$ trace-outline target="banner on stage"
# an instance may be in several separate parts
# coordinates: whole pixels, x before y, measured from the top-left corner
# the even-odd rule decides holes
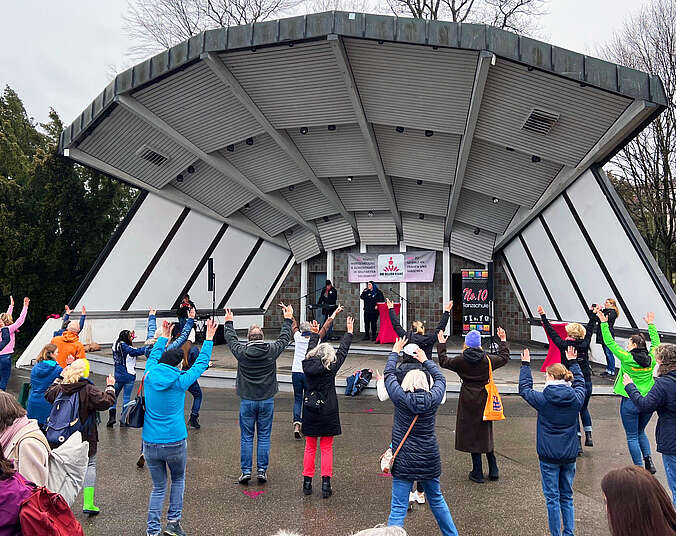
[[[433,282],[436,259],[436,251],[416,251],[409,252],[386,254],[376,254],[360,253],[348,254],[349,274],[348,280],[355,283],[373,281],[378,283],[395,282]]]
[[[491,334],[491,328],[490,307],[488,291],[489,274],[487,270],[463,269],[462,274],[463,323],[463,335],[472,330],[478,330],[483,336],[487,336]]]

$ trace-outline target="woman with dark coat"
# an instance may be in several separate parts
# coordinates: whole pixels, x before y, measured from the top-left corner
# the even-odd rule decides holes
[[[441,492],[439,480],[441,473],[441,464],[440,453],[435,430],[436,414],[446,390],[446,380],[440,368],[428,358],[422,349],[418,349],[416,356],[424,370],[410,370],[400,384],[397,378],[396,366],[399,354],[407,343],[406,339],[399,338],[393,348],[384,371],[385,381],[388,394],[394,405],[394,418],[391,443],[394,454],[403,442],[391,468],[392,480],[392,497],[388,526],[403,526],[409,503],[409,493],[414,481],[419,481],[422,485],[431,509],[444,536],[458,536],[457,531],[447,504]],[[431,389],[427,379],[426,372],[433,378],[434,383]],[[408,437],[404,438],[410,429]]]
[[[346,358],[352,341],[354,322],[353,317],[347,317],[347,330],[337,351],[328,343],[319,344],[319,324],[314,320],[306,357],[303,363],[306,386],[303,413],[302,432],[306,440],[304,456],[303,481],[303,493],[309,496],[312,492],[312,481],[315,470],[315,460],[318,442],[321,452],[322,495],[325,499],[332,495],[331,480],[333,473],[333,437],[341,434],[339,408],[335,385],[335,377]],[[311,402],[316,402],[318,407],[313,406]]]
[[[377,307],[377,303],[383,303],[385,300],[384,296],[382,292],[373,281],[369,281],[366,287],[361,294],[360,299],[364,300],[364,312],[365,334],[364,339],[368,340],[370,335],[370,340],[375,341],[377,337],[377,323],[379,315]]]
[[[500,340],[498,355],[489,355],[481,349],[481,334],[474,329],[466,335],[463,353],[452,358],[439,354],[440,366],[456,373],[462,381],[458,405],[455,438],[455,450],[471,453],[473,467],[468,478],[477,483],[484,483],[481,453],[485,453],[488,461],[490,480],[497,480],[499,476],[497,461],[494,454],[494,447],[492,421],[484,421],[483,416],[487,398],[486,385],[489,381],[489,360],[493,371],[507,364],[510,358],[509,348],[506,341],[506,331],[500,327],[496,332]]]
[[[411,330],[407,332],[403,329],[393,308],[395,304],[387,298],[386,303],[389,310],[389,314],[392,325],[398,337],[404,337],[412,344],[417,344],[425,353],[428,359],[432,359],[432,350],[437,339],[437,332],[445,330],[449,320],[453,302],[452,300],[445,306],[440,322],[433,332],[426,334],[423,322],[417,320],[411,323]]]
[[[612,377],[616,374],[615,365],[615,357],[613,353],[605,343],[602,334],[600,324],[596,328],[596,343],[601,345],[607,362],[607,369],[599,375],[605,377],[609,376]],[[608,324],[610,332],[613,338],[615,337],[614,325],[619,315],[619,309],[615,299],[611,298],[607,298],[604,303],[604,306],[602,310],[603,314],[608,318]]]
[[[570,371],[570,363],[566,356],[568,347],[574,347],[577,353],[577,362],[580,366],[584,377],[586,394],[583,406],[580,411],[580,416],[585,434],[585,446],[593,448],[592,429],[592,421],[588,406],[593,389],[592,372],[589,362],[589,349],[591,342],[591,337],[595,330],[597,318],[590,309],[590,319],[585,329],[580,323],[567,323],[565,327],[567,336],[565,340],[561,338],[551,325],[542,306],[538,306],[537,310],[540,315],[543,326],[548,336],[559,350],[561,355],[561,363]],[[582,454],[581,434],[577,432],[580,438],[578,455]]]

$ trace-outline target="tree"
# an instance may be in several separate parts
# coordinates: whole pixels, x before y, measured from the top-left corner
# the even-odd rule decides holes
[[[0,309],[5,309],[9,294],[20,300],[24,295],[32,298],[28,321],[19,333],[18,348],[24,347],[37,331],[48,314],[62,311],[64,305],[70,299],[113,232],[128,210],[135,195],[135,190],[118,181],[100,173],[89,170],[58,154],[57,145],[63,125],[55,111],[50,111],[50,122],[38,126],[29,119],[18,95],[8,87],[0,95],[0,235],[2,239],[3,261],[0,265]]]
[[[639,11],[637,15],[628,18],[623,27],[601,51],[608,60],[657,75],[662,79],[669,104],[668,108],[619,153],[612,161],[612,179],[646,242],[667,278],[673,285],[676,266],[676,185],[673,178],[676,167],[676,0],[654,0]]]

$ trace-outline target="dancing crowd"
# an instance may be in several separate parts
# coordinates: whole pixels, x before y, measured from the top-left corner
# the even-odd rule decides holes
[[[91,516],[101,512],[94,502],[98,437],[97,412],[108,411],[108,428],[118,423],[117,397],[123,393],[120,426],[130,426],[138,356],[147,358],[138,393],[144,396],[141,451],[137,466],[147,465],[152,482],[147,518],[147,535],[185,536],[181,523],[186,476],[188,426],[198,429],[202,394],[198,381],[209,366],[218,322],[208,319],[202,347],[195,345],[195,307],[187,294],[179,306],[177,325],[165,321],[158,327],[155,309],[150,309],[144,346],[134,347],[135,331],[122,330],[113,346],[114,375],[108,376],[102,391],[89,378],[89,363],[79,336],[85,321],[85,309],[77,322],[69,320],[69,308],[61,329],[35,358],[25,410],[6,390],[11,371],[15,334],[25,319],[30,301],[27,297],[17,322],[12,319],[14,300],[0,321],[0,535],[21,535],[18,511],[35,486],[47,486],[51,452],[64,441],[61,415],[70,405],[88,449],[83,488],[83,512]],[[612,536],[676,534],[676,345],[660,342],[653,312],[645,315],[649,340],[640,331],[630,336],[624,348],[615,341],[613,327],[620,313],[613,299],[607,299],[604,308],[591,305],[587,324],[568,323],[563,338],[551,325],[542,306],[538,308],[543,327],[560,354],[560,362],[546,367],[544,390],[534,390],[528,348],[522,352],[518,394],[537,411],[537,451],[551,535],[574,535],[573,485],[577,458],[584,447],[594,447],[589,401],[593,391],[592,370],[589,363],[592,334],[596,334],[608,361],[604,376],[615,377],[614,391],[620,398],[620,415],[633,465],[609,472],[601,482]],[[454,302],[446,303],[439,322],[430,333],[419,319],[403,328],[388,298],[389,317],[398,336],[381,375],[376,371],[378,399],[392,402],[394,412],[390,446],[381,459],[381,467],[392,476],[391,505],[386,525],[359,534],[401,534],[411,503],[428,503],[443,536],[458,534],[440,483],[442,463],[436,430],[437,412],[446,399],[446,378],[442,369],[454,372],[462,379],[455,425],[455,449],[471,455],[470,481],[479,484],[500,479],[495,451],[492,418],[485,417],[487,404],[501,411],[500,399],[488,398],[493,372],[509,363],[510,351],[505,330],[497,328],[497,354],[485,352],[479,331],[466,333],[461,354],[449,356],[445,332]],[[336,300],[335,289],[326,288],[322,303],[331,305],[321,326],[317,321],[297,323],[292,306],[280,303],[284,323],[276,340],[266,342],[262,327],[251,324],[244,343],[236,335],[233,311],[225,309],[224,338],[237,362],[236,390],[240,400],[240,485],[247,486],[254,477],[262,485],[268,481],[271,435],[277,391],[277,360],[293,339],[293,438],[305,441],[299,493],[312,496],[316,457],[319,450],[322,499],[333,496],[333,442],[342,432],[335,377],[348,358],[354,334],[354,317],[347,316],[346,331],[337,348],[329,342],[335,318],[345,310]],[[658,415],[656,437],[672,499],[653,476],[656,470],[645,429],[655,411]],[[369,332],[375,334],[374,306],[385,298],[372,281],[362,293]],[[187,391],[194,396],[187,426],[183,408]],[[161,521],[169,481],[169,505],[163,529]],[[489,472],[484,474],[483,456]]]

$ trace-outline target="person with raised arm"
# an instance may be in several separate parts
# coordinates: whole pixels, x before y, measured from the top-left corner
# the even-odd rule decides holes
[[[649,351],[643,334],[639,333],[630,336],[624,349],[616,342],[610,332],[608,318],[602,310],[597,307],[596,313],[601,323],[601,327],[604,343],[621,363],[614,385],[614,392],[622,397],[620,405],[620,414],[625,433],[630,454],[635,465],[642,466],[653,474],[657,472],[652,460],[650,443],[645,431],[654,411],[641,411],[629,397],[623,383],[623,375],[627,374],[641,395],[646,395],[652,388],[655,382],[653,373],[656,362],[654,354],[660,343],[660,338],[654,323],[654,313],[650,312],[643,318],[648,327],[651,344]]]
[[[552,536],[560,536],[562,523],[564,536],[572,536],[574,532],[573,480],[575,475],[578,443],[577,438],[578,415],[586,396],[584,377],[576,360],[578,352],[571,345],[566,351],[567,367],[559,363],[548,366],[545,375],[545,387],[542,392],[534,391],[530,365],[530,354],[528,348],[521,353],[521,366],[519,382],[519,395],[537,411],[537,451],[540,463],[542,486],[547,505],[549,529]]]
[[[567,323],[565,327],[567,335],[566,339],[561,338],[551,325],[542,306],[538,306],[537,310],[546,333],[561,353],[561,363],[569,370],[569,364],[566,355],[567,349],[570,345],[575,348],[577,353],[577,361],[582,371],[585,380],[586,398],[580,411],[580,415],[585,435],[585,446],[593,447],[592,430],[592,421],[588,406],[593,391],[592,372],[589,362],[589,357],[591,338],[598,320],[595,314],[590,310],[590,319],[586,327],[578,323]],[[582,454],[582,446],[581,433],[577,433],[580,439],[578,456]]]
[[[19,317],[15,322],[10,314],[13,309],[13,298],[10,302],[9,313],[4,313],[0,314],[0,390],[6,390],[11,375],[12,363],[12,357],[15,345],[16,333],[25,321],[30,301],[29,297],[25,297],[23,301],[23,307]]]
[[[209,319],[206,326],[206,338],[195,364],[187,371],[182,371],[177,367],[183,362],[183,351],[179,348],[166,349],[172,327],[167,321],[163,322],[162,331],[153,348],[146,364],[146,376],[144,380],[145,403],[146,407],[143,429],[143,452],[153,483],[148,509],[147,534],[153,536],[161,534],[161,517],[165,500],[167,480],[167,467],[171,475],[171,482],[167,524],[163,533],[170,536],[185,536],[185,532],[181,526],[187,455],[187,430],[184,417],[185,394],[188,389],[204,372],[208,367],[213,347],[213,338],[219,323]]]
[[[274,397],[278,391],[278,385],[276,377],[278,358],[288,345],[291,339],[291,330],[293,315],[293,306],[280,303],[284,318],[279,337],[275,342],[265,342],[263,330],[255,323],[248,328],[247,343],[240,343],[234,328],[234,313],[229,309],[225,309],[224,335],[231,352],[238,362],[236,382],[236,388],[240,401],[239,421],[241,434],[240,447],[241,454],[240,459],[241,473],[237,481],[245,486],[251,479],[253,459],[253,445],[254,433],[257,432],[257,479],[261,484],[268,481],[267,471],[269,463],[270,440],[274,411]]]
[[[67,328],[70,321],[70,316],[72,311],[66,303],[65,308],[65,313],[62,320],[61,328],[53,333],[53,336],[56,337],[62,335]],[[81,332],[84,327],[86,316],[86,309],[84,305],[83,305],[81,310],[81,314],[79,320],[79,332]]]
[[[401,325],[394,309],[394,304],[390,299],[386,299],[390,320],[395,331],[398,337],[404,337],[408,340],[410,344],[417,344],[425,353],[429,359],[432,359],[432,351],[437,339],[437,332],[445,330],[449,320],[451,310],[453,306],[453,301],[449,302],[445,305],[441,319],[436,328],[430,333],[426,333],[424,322],[417,320],[411,323],[411,329],[407,332]]]
[[[303,465],[303,493],[309,496],[312,492],[312,481],[315,471],[315,461],[318,445],[321,453],[322,497],[326,499],[332,495],[331,479],[333,475],[333,441],[335,436],[340,435],[342,431],[340,422],[339,407],[336,393],[335,378],[346,358],[352,341],[354,325],[354,317],[347,317],[347,329],[337,351],[330,343],[320,343],[319,324],[313,320],[307,354],[302,364],[307,388],[305,398],[302,432],[306,440]],[[344,308],[340,306],[332,313],[332,317]]]
[[[391,468],[392,480],[392,496],[388,525],[403,527],[409,504],[409,496],[414,480],[421,483],[431,510],[443,536],[458,536],[449,508],[440,489],[441,459],[435,429],[437,410],[444,396],[446,388],[446,380],[439,366],[427,357],[426,353],[419,347],[416,352],[416,359],[422,364],[424,371],[416,369],[408,371],[400,383],[397,378],[396,366],[400,353],[408,343],[407,338],[398,338],[389,356],[384,372],[386,389],[394,407],[394,415],[391,442],[394,455]],[[426,373],[434,379],[434,384],[430,386]]]
[[[440,366],[456,373],[462,379],[457,412],[455,434],[455,450],[471,453],[472,468],[468,478],[476,483],[484,483],[484,477],[482,461],[482,454],[486,455],[489,469],[488,478],[492,480],[499,480],[499,470],[494,452],[493,423],[483,419],[487,398],[486,386],[490,377],[489,366],[493,371],[504,366],[509,362],[510,354],[505,330],[499,326],[497,333],[500,341],[497,355],[489,355],[481,348],[481,334],[475,329],[466,334],[462,354],[452,357],[439,354]]]

